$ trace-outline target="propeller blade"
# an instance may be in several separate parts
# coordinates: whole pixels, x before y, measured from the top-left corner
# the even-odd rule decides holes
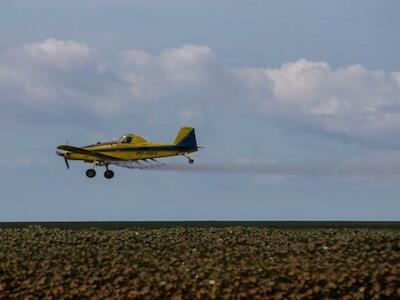
[[[67,169],[71,168],[69,167],[69,163],[67,159],[67,158],[64,157],[67,168]]]

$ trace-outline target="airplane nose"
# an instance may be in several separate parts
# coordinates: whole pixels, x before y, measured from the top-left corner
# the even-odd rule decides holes
[[[58,156],[64,157],[64,152],[60,151],[57,150],[56,153]]]

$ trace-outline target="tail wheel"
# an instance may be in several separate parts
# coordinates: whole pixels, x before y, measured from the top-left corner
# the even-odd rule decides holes
[[[188,160],[189,164],[193,164],[194,162],[194,160],[192,159],[190,159]]]
[[[114,172],[111,170],[106,170],[104,173],[104,177],[108,179],[110,179],[114,177]]]
[[[90,178],[91,178],[95,177],[96,173],[97,172],[93,169],[88,169],[86,172],[86,176]]]

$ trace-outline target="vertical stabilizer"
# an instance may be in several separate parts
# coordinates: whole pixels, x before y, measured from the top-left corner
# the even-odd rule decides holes
[[[194,128],[188,127],[182,127],[179,131],[175,140],[174,144],[178,146],[186,149],[192,151],[197,151],[197,144],[196,139],[195,132]]]

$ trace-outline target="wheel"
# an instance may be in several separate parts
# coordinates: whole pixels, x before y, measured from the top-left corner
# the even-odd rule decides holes
[[[108,179],[109,179],[113,178],[114,174],[115,173],[111,170],[106,170],[104,173],[104,177]]]
[[[194,162],[194,160],[192,159],[190,159],[188,160],[189,164],[193,164]]]
[[[97,172],[93,169],[88,169],[86,172],[86,176],[90,178],[91,178],[95,177],[96,173]]]
[[[104,172],[104,176],[105,178],[110,179],[114,177],[114,172],[112,170],[108,170]]]

